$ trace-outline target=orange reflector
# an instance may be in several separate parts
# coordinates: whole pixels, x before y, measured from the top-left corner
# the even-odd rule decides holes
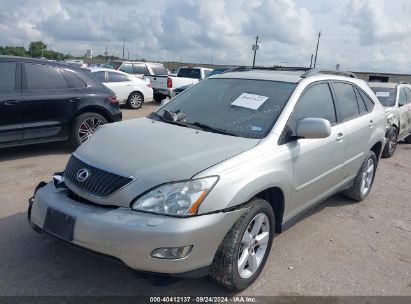
[[[204,198],[207,193],[208,190],[205,190],[191,207],[190,210],[190,214],[195,214],[200,204]]]

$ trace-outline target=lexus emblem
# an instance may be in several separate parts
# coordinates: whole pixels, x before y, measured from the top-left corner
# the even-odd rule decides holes
[[[82,168],[84,169],[80,169],[77,173],[76,177],[77,181],[82,182],[86,181],[90,175],[90,171],[88,169]]]

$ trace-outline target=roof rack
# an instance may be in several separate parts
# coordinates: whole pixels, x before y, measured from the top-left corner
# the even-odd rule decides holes
[[[307,67],[299,67],[281,66],[274,66],[272,67],[254,67],[250,69],[259,70],[266,70],[283,71],[307,71],[311,69]]]
[[[350,72],[337,70],[325,69],[309,69],[308,71],[301,75],[301,78],[305,78],[319,74],[328,74],[342,76],[353,78],[357,78],[357,77],[354,73]]]

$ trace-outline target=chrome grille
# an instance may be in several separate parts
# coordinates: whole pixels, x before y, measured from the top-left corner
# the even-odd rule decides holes
[[[97,168],[86,163],[73,156],[72,155],[69,161],[64,172],[64,177],[69,183],[73,185],[78,189],[90,195],[101,197],[106,197],[115,192],[129,183],[133,180],[131,177],[126,177],[119,175]],[[77,178],[77,173],[82,169],[86,169],[90,172],[88,178],[84,181],[79,181]]]

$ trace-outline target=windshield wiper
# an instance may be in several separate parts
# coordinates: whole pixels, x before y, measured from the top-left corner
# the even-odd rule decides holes
[[[227,130],[210,126],[209,125],[198,122],[187,122],[184,124],[191,126],[195,126],[200,128],[205,131],[209,131],[215,133],[239,137],[239,135],[231,132]]]

